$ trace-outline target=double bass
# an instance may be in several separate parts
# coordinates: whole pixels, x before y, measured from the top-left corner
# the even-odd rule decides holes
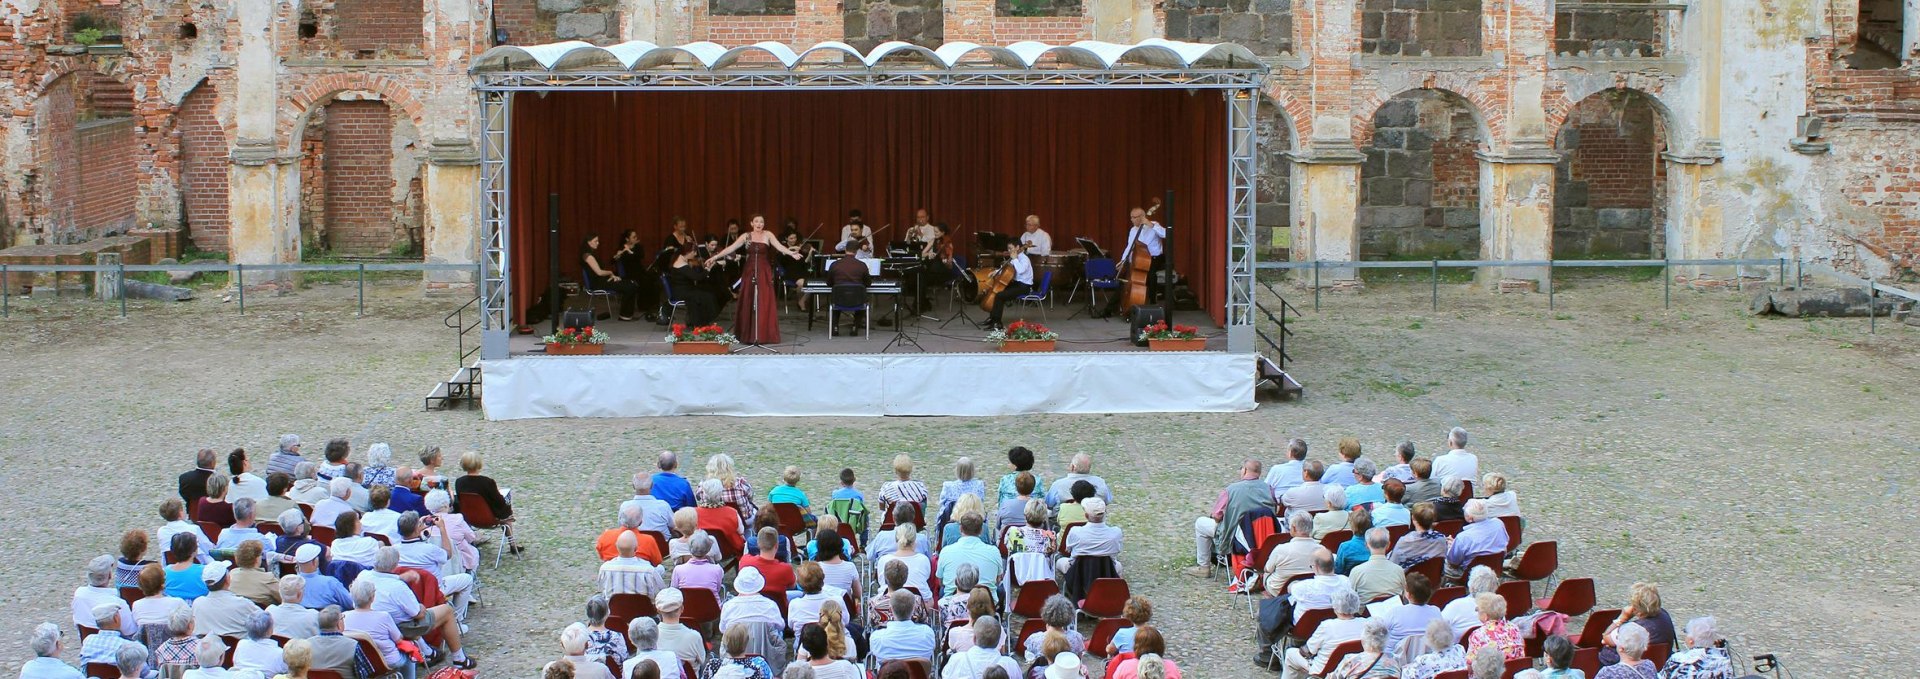
[[[1125,252],[1128,253],[1122,272],[1125,283],[1122,289],[1120,311],[1122,315],[1130,314],[1133,308],[1147,304],[1152,262],[1152,256],[1145,247],[1139,247],[1139,239],[1136,233],[1134,239],[1127,244]],[[1162,201],[1156,197],[1144,214],[1150,219],[1161,205]],[[1147,225],[1142,225],[1136,228],[1144,229]]]

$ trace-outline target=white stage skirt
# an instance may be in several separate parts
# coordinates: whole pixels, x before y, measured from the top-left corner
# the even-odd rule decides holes
[[[1049,413],[1240,412],[1254,409],[1255,355],[1214,352],[1055,352],[1043,353],[796,355],[654,355],[555,357],[534,356],[482,362],[484,412],[489,420],[565,417],[640,417],[686,415],[780,416],[989,416]]]

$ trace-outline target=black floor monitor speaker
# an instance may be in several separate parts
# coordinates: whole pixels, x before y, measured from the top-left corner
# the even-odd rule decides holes
[[[1141,305],[1134,307],[1130,321],[1128,339],[1138,346],[1147,346],[1147,342],[1139,338],[1144,328],[1165,319],[1165,312],[1162,307]]]
[[[562,326],[566,328],[576,328],[590,327],[595,325],[595,316],[593,310],[569,309],[564,312],[562,319]]]

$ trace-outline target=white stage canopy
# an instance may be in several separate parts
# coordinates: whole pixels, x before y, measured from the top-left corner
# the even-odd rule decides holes
[[[1078,41],[1064,46],[1027,40],[1000,47],[967,42],[950,42],[933,49],[899,41],[884,42],[866,54],[840,41],[825,41],[798,52],[784,43],[768,41],[730,48],[705,41],[665,47],[641,40],[603,47],[579,40],[531,46],[498,46],[473,59],[469,71],[477,75],[504,72],[629,72],[668,69],[701,69],[713,71],[735,68],[766,69],[776,67],[791,71],[830,69],[921,68],[952,70],[984,67],[1029,70],[1061,67],[1110,70],[1138,67],[1175,70],[1222,69],[1266,70],[1262,61],[1247,48],[1234,44],[1207,44],[1151,39],[1133,45],[1096,41]],[[742,62],[750,54],[765,58]]]

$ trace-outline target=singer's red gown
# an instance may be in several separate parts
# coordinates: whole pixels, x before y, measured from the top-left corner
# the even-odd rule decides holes
[[[776,344],[781,341],[778,323],[779,306],[774,288],[776,279],[770,261],[774,250],[770,245],[750,241],[745,248],[746,253],[738,295],[734,333],[740,342],[746,344]]]

